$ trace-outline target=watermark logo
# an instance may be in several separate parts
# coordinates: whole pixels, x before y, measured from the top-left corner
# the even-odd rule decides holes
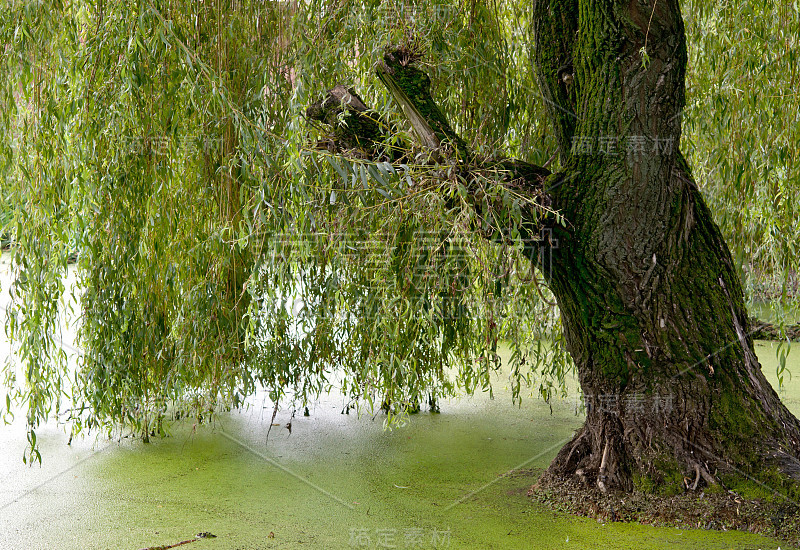
[[[375,18],[392,21],[417,22],[427,21],[433,23],[445,23],[451,21],[459,16],[460,8],[448,5],[440,5],[428,3],[392,2],[381,2],[374,12]]]
[[[349,547],[354,548],[385,549],[416,548],[450,548],[450,530],[432,529],[426,529],[414,527],[401,529],[393,528],[368,528],[359,527],[349,529]]]
[[[674,137],[665,137],[636,135],[624,136],[591,136],[579,135],[572,138],[571,153],[577,155],[617,156],[623,154],[630,156],[642,156],[646,155],[657,156],[668,156],[674,153]]]
[[[647,395],[635,392],[624,395],[612,393],[596,394],[583,394],[582,399],[576,395],[576,405],[582,403],[587,414],[594,412],[605,414],[626,414],[631,415],[648,413],[666,415],[670,414],[673,410],[674,395],[664,395],[659,394]]]
[[[152,154],[156,156],[169,156],[172,150],[182,150],[189,154],[195,154],[201,151],[206,154],[222,151],[223,141],[221,137],[216,138],[208,136],[186,135],[179,138],[174,138],[166,136],[150,135],[143,136],[122,136],[121,140],[123,148],[128,154],[137,155]]]

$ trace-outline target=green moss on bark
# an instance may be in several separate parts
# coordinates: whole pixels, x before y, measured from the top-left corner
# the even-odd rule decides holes
[[[400,47],[386,53],[382,62],[376,69],[379,77],[387,86],[391,90],[395,85],[431,128],[440,143],[450,143],[462,159],[469,159],[469,153],[465,142],[453,130],[431,95],[431,82],[428,75],[411,64],[414,58],[413,54]]]

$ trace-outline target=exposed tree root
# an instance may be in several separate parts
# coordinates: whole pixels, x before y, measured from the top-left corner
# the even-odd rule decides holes
[[[645,491],[656,494],[677,494],[687,491],[695,492],[720,485],[723,479],[739,478],[759,486],[766,491],[800,498],[800,461],[797,450],[786,446],[793,438],[785,439],[783,444],[768,436],[769,424],[763,425],[763,439],[749,441],[745,438],[736,439],[726,432],[716,432],[698,425],[686,430],[688,415],[664,415],[659,421],[648,414],[643,418],[600,413],[590,411],[586,422],[569,443],[562,448],[540,480],[541,486],[552,487],[568,482],[605,493]],[[796,433],[796,428],[783,425],[782,429],[788,434]]]

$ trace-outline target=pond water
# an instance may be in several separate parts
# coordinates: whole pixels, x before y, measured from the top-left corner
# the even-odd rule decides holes
[[[525,399],[519,407],[513,406],[502,378],[496,379],[494,400],[485,394],[441,402],[441,414],[422,413],[411,416],[407,425],[385,431],[382,415],[341,414],[344,402],[340,395],[328,395],[315,404],[308,417],[280,411],[268,439],[273,404],[257,395],[247,411],[223,414],[214,425],[195,427],[190,420],[171,425],[171,436],[145,444],[137,440],[80,439],[68,446],[63,428],[54,423],[37,430],[44,465],[27,467],[21,461],[27,442],[21,420],[0,428],[0,549],[139,549],[182,542],[201,532],[212,532],[217,538],[201,539],[180,548],[221,550],[281,548],[578,548],[700,548],[704,549],[777,548],[779,543],[756,535],[604,523],[557,513],[527,500],[525,491],[583,420],[576,412],[577,396],[553,402],[553,410],[536,398]],[[796,414],[800,414],[800,379],[786,377],[782,398]],[[757,352],[773,385],[777,363],[773,344],[760,343]],[[800,351],[789,355],[790,370],[800,375]],[[283,425],[292,420],[291,434]]]
[[[190,422],[174,424],[171,437],[145,444],[138,441],[78,440],[69,445],[59,426],[49,425],[39,431],[44,465],[26,468],[21,461],[26,443],[21,422],[0,429],[0,549],[137,549],[180,542],[206,530],[218,536],[191,543],[190,549],[348,548],[777,548],[777,543],[754,535],[601,523],[555,513],[526,500],[525,492],[533,481],[529,471],[543,469],[582,420],[575,413],[575,398],[555,401],[553,411],[537,399],[528,399],[515,408],[499,380],[494,401],[484,395],[443,402],[441,414],[422,413],[411,417],[407,426],[384,432],[382,415],[341,415],[342,399],[328,396],[313,407],[310,416],[293,418],[291,434],[282,426],[290,420],[290,411],[279,413],[268,441],[265,436],[271,420],[271,404],[255,405],[248,411],[223,415],[215,425],[194,428]],[[797,378],[788,381],[782,396],[796,414],[800,412],[800,384]],[[775,371],[774,351],[768,343],[758,345],[765,372]]]

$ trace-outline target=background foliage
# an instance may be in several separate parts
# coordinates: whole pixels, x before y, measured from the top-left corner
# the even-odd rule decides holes
[[[800,82],[800,19],[797,2],[776,3],[756,1],[740,2],[695,2],[686,2],[684,10],[690,54],[683,146],[699,181],[731,248],[752,298],[759,301],[780,297],[785,300],[798,294],[798,247],[800,228],[796,222],[800,211],[800,100],[797,89]]]
[[[561,346],[557,310],[516,240],[492,243],[480,234],[498,223],[514,223],[522,198],[503,193],[503,220],[479,219],[465,203],[460,182],[447,165],[422,168],[343,160],[313,146],[325,133],[304,118],[305,108],[338,82],[355,88],[367,104],[397,125],[397,138],[413,140],[372,69],[387,44],[414,42],[433,81],[434,95],[457,131],[479,154],[511,156],[544,165],[555,145],[542,121],[542,102],[531,71],[528,12],[517,2],[362,2],[358,1],[252,2],[175,2],[9,2],[0,13],[0,166],[4,233],[10,240],[14,280],[6,329],[16,342],[20,363],[5,365],[2,410],[7,416],[15,402],[26,407],[34,456],[36,425],[63,409],[71,430],[119,428],[146,436],[163,431],[166,412],[207,418],[221,407],[237,407],[260,386],[299,406],[336,382],[356,401],[388,406],[390,419],[434,395],[491,388],[498,339],[512,344],[511,385],[517,397],[532,391],[548,398],[559,389],[571,365]],[[683,5],[691,54],[683,145],[739,263],[752,298],[790,299],[797,282],[798,97],[798,7],[751,0],[734,4],[694,0]],[[70,369],[56,337],[67,259],[77,251],[81,358],[77,370]]]

